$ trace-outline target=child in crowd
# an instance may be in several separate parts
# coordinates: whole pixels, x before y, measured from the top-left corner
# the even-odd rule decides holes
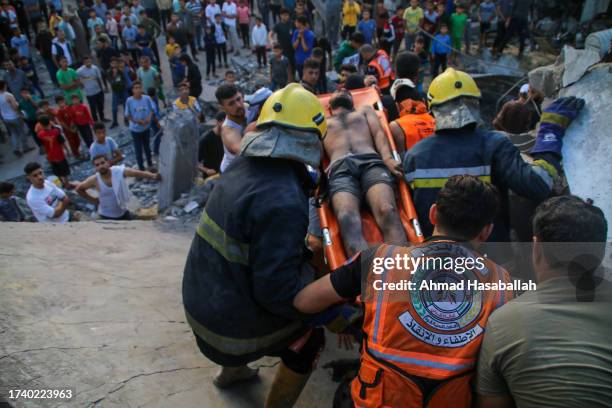
[[[264,25],[260,16],[256,16],[256,22],[252,29],[251,38],[251,42],[255,53],[257,57],[258,67],[261,68],[267,66],[267,30],[265,25]]]
[[[357,30],[363,34],[365,39],[365,43],[372,44],[376,33],[376,22],[371,19],[371,13],[369,9],[364,9],[362,13],[362,19],[358,22],[357,26]]]
[[[181,65],[179,62],[179,57],[181,53],[181,48],[176,42],[175,38],[171,34],[168,38],[167,43],[165,47],[165,52],[168,58],[173,84],[176,88],[182,77],[179,73],[177,65]]]
[[[437,29],[438,21],[438,12],[434,8],[433,1],[429,0],[425,2],[425,7],[423,17],[422,28],[425,32],[429,34],[430,36],[424,35],[425,45],[425,49],[429,49],[431,42],[431,38],[429,37],[435,35]]]
[[[388,11],[382,15],[385,19],[385,20],[380,38],[380,46],[390,57],[392,54],[392,49],[395,39],[395,33]]]
[[[159,101],[158,95],[155,88],[147,88],[147,95],[153,101],[154,114],[152,118],[151,125],[151,130],[150,137],[153,138],[153,155],[158,157],[160,148],[161,140],[163,134],[160,122],[159,121],[160,118]],[[166,107],[164,99],[164,107]]]
[[[206,54],[206,80],[209,80],[211,72],[213,77],[217,79],[216,70],[215,55],[216,49],[216,45],[215,26],[211,25],[212,26],[207,27],[205,32],[204,39],[204,46]]]
[[[72,95],[72,104],[70,107],[70,111],[72,120],[88,149],[93,141],[92,126],[94,122],[89,109],[78,97],[78,95]]]
[[[144,56],[148,57],[150,61],[154,63],[159,64],[156,60],[152,48],[153,39],[150,34],[146,32],[144,25],[139,24],[137,28],[136,42],[139,52],[140,58]]]
[[[214,17],[214,21],[212,25],[214,29],[216,46],[217,55],[219,60],[219,66],[223,61],[225,68],[228,68],[227,57],[227,26],[222,20],[221,14],[216,14]]]
[[[78,135],[76,126],[74,124],[70,108],[66,103],[64,96],[58,95],[55,99],[58,106],[56,114],[57,122],[61,126],[64,135],[67,140],[69,146],[73,156],[78,159],[82,159],[82,156],[80,152],[80,139]]]
[[[113,18],[110,11],[106,13],[105,29],[108,35],[111,40],[112,47],[117,49],[118,43],[119,33],[118,24],[115,18]]]
[[[430,67],[429,59],[429,55],[426,49],[426,40],[422,36],[418,36],[416,40],[413,52],[419,57],[420,63],[419,73],[417,83],[417,89],[420,94],[423,94],[423,84],[426,73]]]
[[[326,55],[323,49],[318,47],[314,47],[310,58],[318,62],[319,64],[319,76],[316,88],[318,92],[322,94],[327,93],[327,81],[326,70],[327,62]]]
[[[248,4],[246,0],[240,0],[237,9],[237,14],[240,31],[243,43],[243,48],[250,49],[249,27],[250,23],[250,12]]]
[[[433,55],[434,60],[432,72],[432,79],[438,75],[440,67],[442,68],[442,72],[446,69],[448,61],[448,56],[452,51],[451,45],[452,45],[450,36],[448,34],[448,27],[444,24],[442,24],[439,33],[435,36],[431,47],[431,51]]]
[[[288,59],[283,55],[282,48],[278,43],[275,43],[273,47],[273,55],[270,61],[270,68],[271,90],[274,91],[285,87],[289,81],[291,76],[290,73],[290,64]]]
[[[391,19],[391,23],[394,29],[395,33],[395,39],[393,45],[392,51],[393,55],[391,56],[394,61],[401,45],[404,37],[405,31],[405,21],[403,17],[404,8],[400,6],[396,9],[395,13]]]
[[[13,222],[34,221],[33,215],[31,210],[27,204],[26,200],[15,195],[15,185],[9,182],[0,182],[0,221]]]
[[[467,27],[468,17],[466,13],[463,4],[458,3],[460,4],[456,4],[456,12],[450,16],[450,27],[452,42],[452,47],[457,51],[453,51],[452,58],[452,64],[457,66],[458,60],[458,54],[462,49],[462,45],[465,35]]]
[[[25,74],[27,79],[31,85],[30,93],[35,90],[39,93],[40,97],[44,99],[45,95],[40,86],[39,78],[34,67],[33,63],[28,58],[24,57],[20,57],[19,62],[18,68],[22,70]]]
[[[36,144],[39,148],[40,154],[44,154],[44,148],[41,142],[36,133],[35,128],[37,121],[37,114],[39,98],[31,94],[28,90],[24,88],[20,93],[21,99],[19,102],[19,109],[24,115],[24,120]]]
[[[39,138],[45,147],[46,154],[52,170],[53,174],[58,177],[65,189],[72,189],[74,186],[69,182],[68,177],[70,174],[70,168],[66,158],[68,154],[65,145],[65,140],[61,130],[58,126],[53,125],[48,116],[42,116],[39,121],[41,129],[38,133]],[[78,100],[78,95],[73,96]]]

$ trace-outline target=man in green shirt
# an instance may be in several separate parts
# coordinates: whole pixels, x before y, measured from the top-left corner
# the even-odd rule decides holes
[[[358,50],[366,42],[363,34],[359,32],[355,32],[351,35],[350,39],[342,42],[338,50],[334,55],[333,62],[334,69],[339,73],[340,69],[343,64],[351,64],[357,66],[359,65],[359,55]]]
[[[66,57],[63,56],[59,58],[59,62],[60,68],[57,72],[56,77],[60,87],[64,92],[64,96],[69,105],[72,101],[72,95],[77,95],[82,102],[83,98],[81,91],[81,83],[75,70],[69,67]]]
[[[489,318],[479,356],[476,386],[477,406],[482,408],[529,407],[599,407],[610,406],[612,393],[612,282],[603,278],[601,264],[606,250],[607,222],[601,209],[574,196],[560,196],[549,199],[538,206],[533,221],[534,238],[532,253],[532,261],[538,283],[537,290],[528,292],[497,309]]]

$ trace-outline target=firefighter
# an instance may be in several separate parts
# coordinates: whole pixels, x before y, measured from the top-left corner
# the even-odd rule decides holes
[[[364,44],[359,50],[362,59],[367,66],[367,70],[366,74],[376,76],[378,87],[383,94],[389,94],[389,91],[395,77],[390,59],[386,52],[381,49],[377,50],[372,46],[368,44]]]
[[[240,154],[218,180],[203,211],[185,266],[182,290],[186,317],[195,335],[197,344],[204,355],[223,367],[213,382],[219,387],[227,387],[238,381],[253,378],[258,373],[245,365],[266,355],[281,357],[281,362],[266,402],[266,407],[290,407],[296,401],[308,378],[324,342],[323,329],[310,329],[305,323],[307,317],[292,306],[293,298],[305,284],[310,273],[304,244],[308,223],[308,196],[315,186],[306,165],[318,168],[321,155],[321,140],[326,132],[326,123],[322,106],[315,96],[297,84],[291,84],[271,95],[263,106],[255,131],[246,134],[242,140]]]
[[[489,240],[493,242],[509,242],[508,190],[512,189],[515,193],[540,203],[551,194],[553,183],[560,169],[562,140],[566,129],[584,106],[584,100],[574,97],[558,98],[543,112],[534,147],[531,152],[534,160],[533,166],[522,159],[519,151],[505,134],[495,131],[487,131],[477,127],[480,121],[479,110],[480,91],[475,82],[467,73],[449,68],[431,82],[427,96],[430,109],[435,119],[435,134],[421,141],[405,154],[403,162],[405,179],[411,188],[414,202],[424,235],[429,236],[434,228],[428,220],[428,210],[435,201],[438,192],[450,176],[465,174],[474,175],[497,186],[502,198],[501,210],[495,220],[495,227]],[[508,260],[497,258],[500,263]]]
[[[470,290],[468,283],[478,284],[509,283],[511,279],[505,270],[477,252],[476,247],[487,238],[493,228],[492,222],[499,203],[497,188],[473,176],[456,176],[449,179],[429,213],[430,221],[435,225],[434,234],[427,242],[409,247],[397,247],[384,244],[362,251],[347,264],[307,286],[294,298],[294,306],[305,313],[318,313],[339,302],[361,295],[364,312],[363,335],[359,373],[351,383],[351,406],[372,408],[387,407],[421,407],[438,408],[471,406],[472,393],[470,384],[487,321],[492,312],[512,298],[512,290]],[[438,283],[463,283],[464,287],[444,288]],[[420,260],[417,266],[409,260]]]

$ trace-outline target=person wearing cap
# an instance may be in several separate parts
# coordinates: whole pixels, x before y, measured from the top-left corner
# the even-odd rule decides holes
[[[529,164],[524,161],[519,151],[504,133],[478,128],[481,92],[469,74],[450,68],[432,81],[427,96],[430,110],[435,118],[435,134],[419,142],[405,154],[403,162],[404,176],[411,189],[414,204],[425,236],[431,235],[433,227],[429,221],[428,212],[440,189],[449,178],[455,175],[470,174],[496,185],[502,197],[501,210],[496,217],[489,242],[508,242],[510,233],[507,200],[508,190],[539,203],[550,196],[554,182],[560,169],[562,140],[566,129],[584,105],[584,101],[574,97],[559,98],[546,108],[541,119],[534,146],[531,152],[534,164]],[[505,262],[499,257],[498,262]],[[510,254],[499,254],[506,257]]]
[[[298,84],[291,84],[269,96],[263,106],[254,131],[246,133],[241,141],[239,154],[218,180],[206,204],[185,265],[182,290],[186,318],[194,333],[198,347],[205,356],[223,367],[213,381],[216,386],[225,387],[256,376],[258,371],[246,365],[264,356],[278,356],[281,360],[266,402],[265,407],[292,407],[305,385],[324,342],[323,329],[310,327],[307,323],[309,316],[298,311],[293,305],[294,296],[314,277],[308,267],[308,254],[304,245],[308,224],[308,197],[316,186],[306,165],[318,168],[322,149],[321,142],[327,128],[323,107],[314,95]]]
[[[537,110],[534,106],[535,102],[529,84],[524,84],[520,87],[518,99],[509,101],[505,103],[493,121],[493,125],[495,129],[515,134],[519,134],[527,132],[533,129],[537,123],[538,115]]]

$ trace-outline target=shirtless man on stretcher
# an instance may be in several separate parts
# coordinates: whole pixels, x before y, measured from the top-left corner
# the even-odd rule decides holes
[[[351,94],[346,91],[337,91],[330,100],[332,115],[327,121],[327,135],[323,141],[325,151],[330,160],[330,164],[326,170],[329,181],[329,196],[340,227],[340,231],[347,254],[349,258],[359,251],[366,249],[368,245],[363,236],[360,213],[360,201],[364,196],[383,235],[385,243],[401,245],[408,243],[398,212],[393,188],[394,182],[392,175],[402,176],[401,164],[393,159],[388,141],[374,109],[370,106],[365,106],[355,110]]]

